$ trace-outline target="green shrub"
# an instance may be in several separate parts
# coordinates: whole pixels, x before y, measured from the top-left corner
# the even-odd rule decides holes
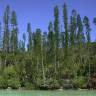
[[[6,67],[4,70],[4,77],[5,75],[7,79],[14,78],[18,76],[16,71],[14,67],[14,66],[11,65],[11,66]]]
[[[10,65],[12,66],[9,66],[4,69],[4,73],[3,74],[7,80],[7,84],[9,88],[10,87],[13,89],[18,89],[20,86],[19,78],[17,73],[14,67],[15,66]]]
[[[75,88],[83,88],[84,84],[85,86],[86,80],[85,78],[81,76],[81,77],[74,78],[72,81]]]
[[[18,78],[10,78],[8,81],[8,87],[11,87],[13,89],[18,89],[20,87],[20,83]]]
[[[0,77],[0,89],[6,89],[8,85],[7,84],[7,79],[5,77],[1,76]]]
[[[60,87],[59,81],[55,79],[52,79],[47,82],[50,88],[55,89],[61,88]]]
[[[25,84],[25,88],[28,89],[35,89],[35,88],[34,84],[30,83],[31,82],[26,82]]]

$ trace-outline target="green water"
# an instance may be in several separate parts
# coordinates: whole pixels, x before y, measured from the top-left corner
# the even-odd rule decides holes
[[[71,90],[65,91],[13,91],[5,90],[7,91],[3,90],[1,91],[0,92],[0,96],[96,96],[96,91],[75,91]]]

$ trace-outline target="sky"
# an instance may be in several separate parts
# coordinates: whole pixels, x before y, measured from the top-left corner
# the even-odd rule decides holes
[[[92,23],[93,21],[93,19],[96,15],[96,0],[0,0],[0,22],[3,22],[3,16],[4,10],[6,7],[6,5],[10,5],[11,12],[13,10],[15,10],[16,11],[18,24],[19,30],[19,34],[20,38],[22,38],[21,35],[24,31],[25,33],[27,29],[27,23],[29,22],[31,23],[32,31],[35,31],[37,27],[38,28],[42,28],[41,29],[43,32],[48,30],[48,25],[50,21],[54,22],[54,6],[58,5],[60,12],[59,11],[60,15],[60,21],[63,21],[62,11],[62,7],[64,3],[66,3],[68,7],[68,15],[69,17],[68,17],[70,20],[70,14],[71,16],[70,12],[71,14],[72,9],[76,9],[77,10],[77,14],[78,12],[82,18],[82,20],[84,16],[88,16],[89,17],[92,30],[91,33],[91,39],[92,41],[96,40],[96,26]]]

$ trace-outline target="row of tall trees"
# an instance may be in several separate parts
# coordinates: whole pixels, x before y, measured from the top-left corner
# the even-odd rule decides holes
[[[1,50],[0,55],[0,61],[2,73],[7,67],[14,66],[13,69],[16,70],[20,83],[21,86],[25,86],[26,82],[32,84],[36,86],[47,85],[53,86],[57,86],[62,84],[62,79],[66,79],[65,78],[69,79],[73,79],[79,77],[87,77],[91,78],[96,72],[95,67],[96,69],[96,60],[95,62],[96,54],[95,50],[96,42],[92,43],[91,40],[90,34],[91,30],[89,18],[86,16],[82,19],[80,15],[76,10],[72,10],[71,16],[69,18],[67,6],[68,5],[64,4],[63,9],[63,17],[62,19],[64,27],[62,25],[60,29],[59,12],[58,6],[54,6],[54,21],[49,23],[48,28],[48,32],[42,32],[40,28],[37,28],[36,31],[32,32],[31,26],[31,22],[27,24],[27,32],[22,35],[23,39],[21,40],[18,39],[18,26],[16,12],[14,11],[11,12],[9,6],[7,6],[4,12],[3,23],[1,24],[0,22],[0,26],[4,25],[3,26],[3,27],[4,28],[0,27],[0,46]],[[94,18],[93,22],[96,26],[96,18]],[[25,39],[28,38],[28,40]],[[29,41],[28,42],[28,43],[25,42]],[[27,43],[27,48],[26,46]]]

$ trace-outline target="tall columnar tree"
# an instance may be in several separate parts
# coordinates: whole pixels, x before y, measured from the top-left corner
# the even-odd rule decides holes
[[[60,39],[61,43],[60,44],[63,50],[65,47],[65,32],[61,32],[60,35]]]
[[[76,22],[77,14],[76,10],[72,10],[72,15],[70,19],[70,42],[73,47],[75,45],[76,37],[76,30],[77,26]]]
[[[3,17],[4,23],[4,28],[3,41],[3,51],[6,53],[10,52],[9,51],[9,42],[10,38],[9,40],[10,35],[9,30],[9,23],[10,17],[9,19],[10,14],[10,10],[9,6],[7,6],[4,13],[4,19]]]
[[[65,36],[65,58],[68,54],[68,46],[69,40],[68,27],[68,19],[67,6],[68,5],[64,4],[63,9],[63,20],[64,24]]]
[[[28,38],[28,51],[32,52],[32,35],[31,24],[29,22],[27,25]]]
[[[41,48],[41,44],[42,40],[41,35],[41,29],[37,28],[39,29],[36,29],[36,33],[34,35],[34,52],[36,63],[36,68],[37,66],[36,71],[37,69],[37,77],[40,76],[40,74],[38,74],[40,71],[39,65],[40,67],[41,65],[41,55],[42,57],[41,53],[42,55]],[[38,79],[39,78],[37,78],[37,79]]]
[[[48,35],[47,32],[43,32],[42,37],[42,44],[43,48],[42,46],[43,51],[42,49],[43,57],[44,66],[47,66],[45,67],[49,66],[47,64],[48,60],[47,56],[48,58],[48,37],[47,39]]]
[[[41,29],[37,28],[39,29],[36,29],[35,38],[34,44],[36,45],[34,45],[35,49],[36,56],[40,56],[41,52]]]
[[[42,37],[45,35],[41,36],[41,55],[42,61],[41,59],[42,70],[42,74],[43,82],[44,86],[46,82],[45,83],[46,79],[45,72],[45,67],[44,64],[45,66],[44,61],[44,53],[47,52],[43,49],[45,49],[43,44],[46,44],[43,42],[47,42],[43,40],[47,40]]]
[[[11,23],[12,27],[11,34],[11,51],[14,53],[16,53],[18,49],[18,32],[17,19],[16,12],[14,11],[12,11]]]
[[[91,69],[90,60],[90,56],[89,58],[90,54],[89,50],[90,51],[89,49],[91,40],[90,37],[90,31],[91,31],[89,19],[87,16],[85,16],[83,22],[85,26],[86,30],[86,34],[87,44],[87,48],[88,52],[86,53],[88,53],[87,57],[88,65],[88,75],[90,80],[91,73]]]
[[[82,60],[83,56],[82,55],[84,51],[83,48],[84,50],[85,37],[84,35],[83,24],[82,20],[79,14],[77,16],[77,40],[76,44],[78,49],[79,49],[77,54],[75,56],[76,59],[80,59],[76,62],[79,62],[75,64],[76,69],[77,68],[75,72],[75,76],[77,77],[77,73],[78,70],[77,70],[79,66],[82,66],[82,69],[79,70],[82,71],[78,74],[79,75],[83,76],[81,75],[83,74],[82,70],[83,68],[84,70],[84,65],[82,64]],[[78,56],[78,57],[77,58],[77,56]]]
[[[59,62],[59,55],[58,57],[59,53],[58,55],[59,42],[59,13],[58,6],[55,6],[54,11],[54,20],[55,18],[54,23],[54,27],[55,37],[55,73],[57,70],[56,68],[57,64],[56,63]]]
[[[89,19],[87,16],[85,16],[83,22],[86,28],[86,35],[87,43],[90,43],[91,42],[90,35],[90,31],[91,31]]]
[[[77,18],[77,44],[81,45],[82,44],[85,42],[85,37],[83,31],[83,25],[80,15],[78,13]]]
[[[59,45],[59,12],[58,7],[57,5],[54,9],[54,19],[55,17],[54,24],[54,29],[56,41],[56,49],[58,49]]]
[[[50,22],[48,28],[48,32],[49,30],[48,35],[48,46],[49,52],[48,50],[49,56],[49,60],[51,64],[54,63],[55,58],[54,54],[55,56],[55,42],[54,44],[55,37],[54,39],[55,36],[53,31],[53,27],[52,22]],[[54,59],[53,60],[53,58],[54,58]]]

